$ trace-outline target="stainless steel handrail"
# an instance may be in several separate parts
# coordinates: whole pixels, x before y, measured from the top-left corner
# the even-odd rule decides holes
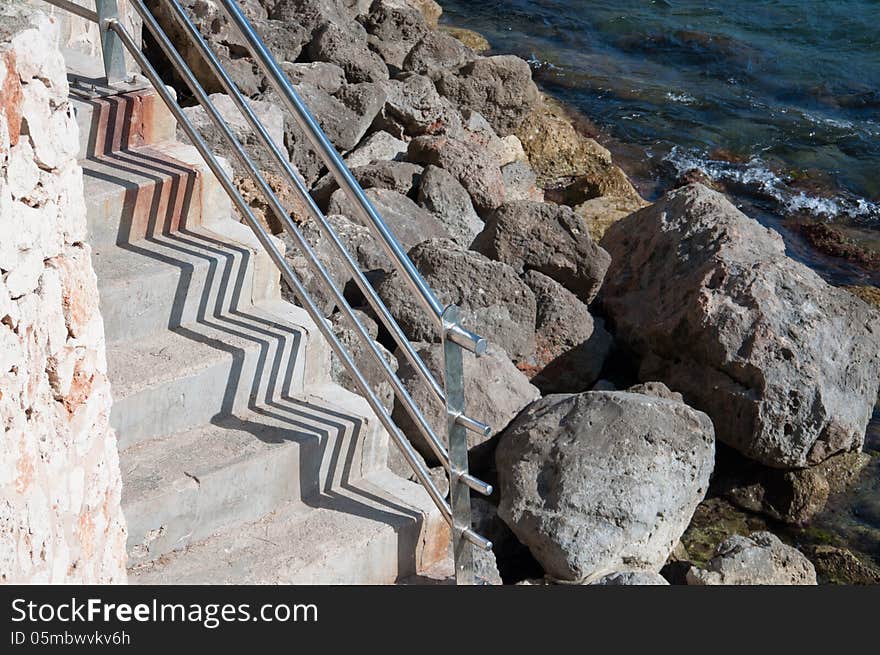
[[[353,200],[359,216],[373,231],[394,265],[438,324],[443,343],[445,370],[445,392],[433,377],[334,230],[314,202],[299,175],[266,130],[206,42],[176,0],[165,0],[240,112],[284,172],[286,177],[349,270],[362,292],[400,346],[403,353],[431,391],[434,399],[446,405],[449,449],[448,453],[405,387],[388,364],[327,271],[211,101],[206,92],[142,0],[128,0],[250,176],[320,281],[329,289],[339,309],[351,323],[413,421],[450,475],[450,501],[448,505],[431,479],[423,461],[394,422],[264,227],[260,224],[218,160],[119,20],[115,0],[98,0],[95,14],[71,9],[69,0],[44,0],[53,5],[99,23],[106,70],[116,69],[122,47],[131,54],[231,199],[340,360],[446,520],[451,525],[458,583],[473,582],[472,554],[466,543],[489,550],[493,544],[471,528],[469,488],[488,495],[493,488],[468,473],[466,429],[489,435],[489,426],[464,414],[461,349],[480,354],[486,350],[485,340],[461,327],[456,306],[443,307],[375,209],[259,37],[233,1],[220,0],[225,12],[241,33],[249,50],[347,195]]]

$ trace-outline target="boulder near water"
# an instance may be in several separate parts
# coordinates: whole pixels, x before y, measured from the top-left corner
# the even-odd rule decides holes
[[[719,439],[764,465],[791,470],[816,464],[836,453],[861,449],[880,383],[880,314],[845,291],[828,285],[814,271],[786,256],[782,237],[741,213],[724,196],[697,183],[670,192],[661,201],[618,222],[609,229],[601,242],[613,258],[602,292],[603,304],[616,329],[616,338],[641,358],[641,379],[658,379],[684,394],[686,400],[712,417]]]
[[[705,495],[714,461],[714,433],[709,417],[674,399],[638,393],[601,391],[547,396],[527,407],[501,436],[496,454],[501,500],[499,514],[552,578],[588,582],[617,571],[631,570],[659,571],[688,525],[697,505]]]
[[[708,562],[706,569],[692,567],[687,574],[687,583],[691,585],[815,585],[817,581],[814,567],[806,557],[796,549],[783,543],[778,537],[768,532],[756,532],[748,537],[737,535],[727,538],[717,547],[715,556]]]

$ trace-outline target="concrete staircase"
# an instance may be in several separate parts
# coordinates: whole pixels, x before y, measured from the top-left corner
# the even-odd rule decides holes
[[[422,488],[394,475],[386,467],[389,439],[363,399],[330,382],[329,348],[303,310],[280,299],[280,276],[248,228],[233,219],[228,198],[193,147],[176,142],[174,119],[151,90],[94,99],[72,96],[81,132],[80,159],[83,168],[90,237],[105,326],[108,364],[114,397],[112,423],[118,433],[123,484],[123,507],[128,526],[129,580],[136,583],[389,583],[418,574],[446,557],[449,535],[444,521]]]

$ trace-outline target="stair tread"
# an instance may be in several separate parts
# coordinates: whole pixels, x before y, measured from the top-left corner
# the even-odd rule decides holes
[[[276,402],[274,406],[240,412],[211,424],[204,425],[159,439],[137,444],[120,452],[120,466],[123,478],[123,505],[130,505],[193,483],[213,472],[274,449],[310,443],[316,445],[331,419],[311,403],[305,411],[306,403],[296,398]],[[338,415],[331,418],[338,423]]]
[[[370,579],[372,559],[368,545],[387,539],[397,539],[406,529],[421,530],[419,523],[427,513],[436,533],[437,513],[423,489],[388,472],[374,474],[332,497],[324,496],[307,505],[292,503],[257,521],[221,532],[184,550],[171,553],[129,570],[129,581],[138,584],[174,583],[178,584],[219,583],[277,584],[313,581],[317,578],[329,583],[369,583],[390,582],[394,579]],[[382,546],[378,550],[381,556],[397,559],[400,554]],[[383,575],[389,575],[385,567],[376,565]],[[415,544],[419,543],[419,535],[410,535]]]
[[[83,169],[84,176],[83,180],[86,202],[111,194],[117,194],[120,186],[129,189],[134,189],[180,176],[192,172],[192,167],[175,159],[164,152],[163,144],[150,144],[107,155],[85,158],[78,161]]]
[[[119,342],[107,345],[108,370],[115,401],[126,398],[142,390],[169,382],[261,348],[281,330],[300,331],[296,326],[279,323],[277,319],[256,307],[248,305],[246,313],[242,310],[233,315],[222,311],[199,322],[169,329],[144,339]]]

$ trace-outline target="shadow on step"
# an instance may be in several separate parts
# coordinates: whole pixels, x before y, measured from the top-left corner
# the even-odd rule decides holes
[[[306,504],[399,526],[402,516],[419,522],[422,513],[371,490],[369,485],[361,484],[369,448],[385,448],[384,443],[374,443],[377,419],[365,420],[297,396],[303,387],[304,363],[297,360],[303,351],[303,332],[252,306],[247,276],[252,275],[252,251],[189,222],[199,212],[200,177],[191,167],[162,154],[158,149],[141,148],[105,154],[96,159],[102,166],[86,169],[86,175],[96,175],[127,190],[116,241],[118,247],[177,269],[179,274],[167,328],[191,341],[224,352],[233,360],[219,407],[210,422],[247,432],[267,444],[289,439],[299,441],[300,497]],[[416,557],[412,549],[399,541],[401,563]],[[151,184],[132,184],[132,177],[150,180]],[[196,267],[205,271],[203,279],[195,280]],[[278,428],[269,430],[264,419]]]

